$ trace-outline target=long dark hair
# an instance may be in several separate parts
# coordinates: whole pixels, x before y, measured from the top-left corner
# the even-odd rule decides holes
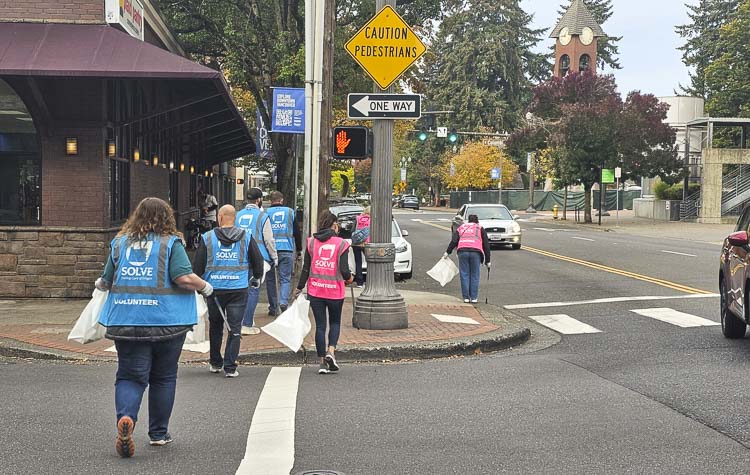
[[[321,215],[319,219],[318,226],[319,231],[330,228],[333,224],[338,222],[337,216],[328,210],[325,210]]]

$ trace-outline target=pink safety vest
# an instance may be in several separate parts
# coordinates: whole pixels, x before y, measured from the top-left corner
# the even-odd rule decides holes
[[[332,237],[324,242],[318,240],[311,237],[308,241],[308,248],[311,258],[311,264],[308,282],[308,291],[309,295],[320,298],[338,300],[345,298],[345,284],[338,265],[339,258],[349,247],[349,242],[339,237]]]
[[[482,227],[475,223],[465,223],[458,227],[459,241],[457,248],[458,250],[465,249],[477,250],[483,254],[482,237]]]
[[[361,214],[356,217],[356,226],[355,230],[362,229],[370,227],[371,216],[367,215]],[[371,243],[369,234],[364,243]]]

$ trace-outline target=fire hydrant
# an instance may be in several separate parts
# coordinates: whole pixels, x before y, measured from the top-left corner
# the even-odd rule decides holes
[[[557,204],[554,204],[552,209],[553,213],[553,219],[556,220],[558,219],[558,209],[559,209]]]

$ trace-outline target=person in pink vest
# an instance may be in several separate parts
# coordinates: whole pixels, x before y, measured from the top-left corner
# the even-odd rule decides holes
[[[361,242],[352,242],[352,247],[355,263],[355,282],[358,287],[362,287],[364,283],[363,265],[364,249],[365,244],[370,242],[369,232],[370,222],[370,208],[368,207],[363,210],[362,214],[358,215],[356,219],[356,224],[355,231],[364,229],[368,229],[368,234],[365,240]]]
[[[459,260],[459,272],[463,299],[465,303],[478,303],[478,298],[481,264],[484,263],[489,270],[491,263],[491,252],[490,243],[486,231],[479,225],[477,215],[469,215],[468,222],[461,225],[453,232],[452,239],[443,257],[447,257],[456,248]]]
[[[335,350],[339,338],[342,312],[345,295],[345,285],[352,283],[353,277],[348,265],[348,257],[349,243],[338,236],[339,228],[337,216],[327,210],[321,216],[318,227],[319,231],[309,238],[307,243],[303,267],[294,297],[295,299],[307,284],[308,296],[316,324],[315,338],[317,355],[320,359],[319,374],[325,374],[338,371],[339,367],[335,358]],[[328,344],[326,348],[326,332],[328,326]]]

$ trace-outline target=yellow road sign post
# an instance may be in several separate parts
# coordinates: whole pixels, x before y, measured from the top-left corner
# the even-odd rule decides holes
[[[346,43],[345,48],[353,58],[367,73],[381,89],[385,90],[394,82],[415,62],[425,53],[426,47],[407,24],[390,5],[386,5]]]

